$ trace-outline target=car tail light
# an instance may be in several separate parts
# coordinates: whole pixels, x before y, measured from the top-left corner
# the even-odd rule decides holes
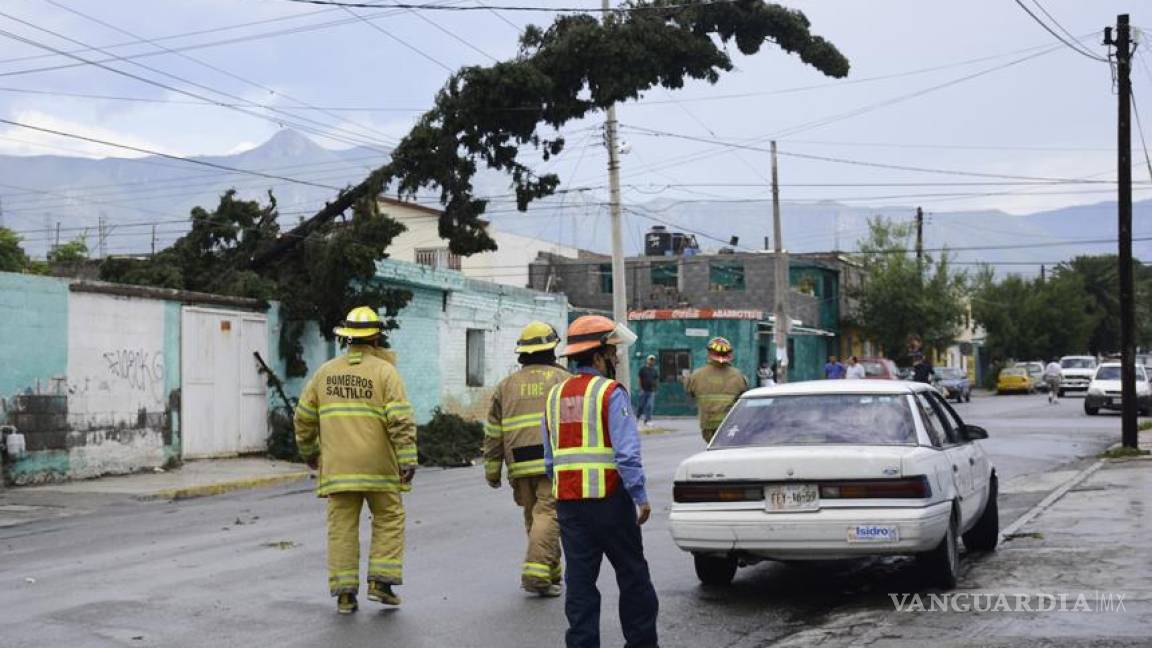
[[[864,498],[873,499],[900,498],[921,499],[931,497],[931,488],[926,476],[917,476],[908,478],[881,480],[857,480],[820,483],[820,497],[828,499],[859,499]]]
[[[735,502],[764,500],[764,489],[762,485],[754,484],[693,483],[675,483],[673,489],[674,501],[683,503],[706,502]]]

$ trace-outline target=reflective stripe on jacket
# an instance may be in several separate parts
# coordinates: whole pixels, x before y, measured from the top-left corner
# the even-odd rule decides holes
[[[309,381],[299,399],[294,418],[297,444],[301,457],[308,459],[319,455],[321,464],[316,494],[323,496],[336,492],[359,491],[384,491],[397,492],[411,490],[400,478],[401,468],[417,464],[416,431],[412,408],[407,399],[401,378],[393,365],[364,345],[352,345],[347,353],[322,365]]]
[[[706,431],[712,431],[717,429],[731,407],[742,393],[748,389],[747,380],[741,372],[730,365],[722,365],[710,362],[691,374],[686,385],[686,391],[697,403],[700,428]]]
[[[600,499],[611,495],[621,485],[609,431],[608,407],[609,397],[620,386],[616,381],[588,374],[581,374],[553,387],[549,395],[546,413],[546,425],[552,450],[553,472],[553,493],[558,500]]]
[[[545,475],[543,447],[540,430],[547,398],[551,388],[569,378],[571,374],[557,365],[534,364],[525,366],[505,378],[495,389],[487,420],[483,447],[486,479],[494,482],[501,478],[502,463],[508,465],[508,479]]]

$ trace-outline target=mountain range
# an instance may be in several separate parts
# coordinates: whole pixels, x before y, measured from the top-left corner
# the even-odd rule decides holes
[[[306,181],[315,186],[244,174],[158,157],[98,159],[55,155],[31,156],[0,155],[0,223],[23,234],[27,252],[41,257],[56,240],[66,241],[83,236],[94,254],[146,253],[152,246],[163,247],[186,230],[189,211],[196,206],[213,207],[224,190],[234,187],[243,198],[266,200],[266,191],[273,189],[285,228],[315,212],[341,188],[359,181],[372,169],[387,160],[388,150],[363,147],[340,150],[325,149],[299,133],[285,129],[257,147],[231,155],[191,158],[200,162]],[[1116,239],[1116,202],[1098,202],[1018,216],[995,210],[927,212],[923,242],[926,250],[951,249],[958,264],[992,263],[1002,270],[1035,274],[1040,263],[1055,263],[1080,254],[1115,253],[1115,243],[1081,243],[1088,240]],[[655,224],[695,234],[703,249],[727,247],[735,236],[737,250],[762,249],[772,229],[769,201],[675,200],[656,198],[626,204],[626,248],[631,255],[641,250],[644,231]],[[534,203],[526,215],[505,201],[493,200],[487,216],[498,229],[599,252],[610,250],[610,236],[602,196],[587,195],[583,204],[565,195]],[[880,214],[905,223],[915,215],[916,205],[847,205],[834,202],[781,202],[784,246],[795,252],[852,250],[868,229],[867,220]],[[1134,203],[1134,237],[1152,237],[1152,200]],[[481,173],[476,180],[478,195],[508,194],[507,181],[496,173]],[[1152,241],[1134,241],[1135,257],[1152,259]]]

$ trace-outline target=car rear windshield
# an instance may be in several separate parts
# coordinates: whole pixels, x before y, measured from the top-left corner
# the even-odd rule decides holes
[[[1095,367],[1095,361],[1088,359],[1069,358],[1061,361],[1060,364],[1062,368],[1071,369],[1090,369]]]
[[[1025,376],[1027,371],[1023,368],[1009,368],[1001,371],[999,375],[1003,377],[1008,376]]]
[[[1095,380],[1121,380],[1121,367],[1117,366],[1103,366],[1098,369],[1095,375]],[[1136,379],[1139,381],[1146,381],[1146,376],[1142,367],[1136,365]]]
[[[959,369],[953,368],[943,368],[936,371],[943,380],[958,380],[966,377],[966,373]]]
[[[860,363],[864,368],[866,376],[882,376],[886,375],[886,368],[881,362],[865,361]]]
[[[714,438],[713,447],[763,446],[793,444],[914,444],[917,438],[906,395],[874,394],[832,394],[828,395],[798,395],[742,399],[737,402]]]

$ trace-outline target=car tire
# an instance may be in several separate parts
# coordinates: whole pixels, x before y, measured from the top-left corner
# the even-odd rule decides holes
[[[1061,389],[1059,390],[1058,391],[1058,397],[1061,398],[1065,397],[1065,390]]]
[[[971,401],[971,391],[967,391],[964,397],[964,401],[969,404]]]
[[[1095,407],[1090,407],[1085,401],[1084,410],[1085,414],[1090,415],[1097,415],[1099,412],[1099,408]]]
[[[738,565],[737,558],[730,556],[721,556],[697,554],[693,554],[695,569],[698,578],[703,585],[712,586],[725,586],[730,585],[735,575]]]
[[[988,499],[983,512],[974,526],[962,535],[963,542],[967,549],[977,551],[993,551],[997,546],[1000,534],[997,498],[998,498],[998,478],[993,474],[990,479],[988,493]]]
[[[945,536],[935,548],[927,552],[917,555],[918,560],[934,584],[945,590],[952,590],[956,585],[958,580],[959,562],[959,551],[958,524],[954,508]]]

